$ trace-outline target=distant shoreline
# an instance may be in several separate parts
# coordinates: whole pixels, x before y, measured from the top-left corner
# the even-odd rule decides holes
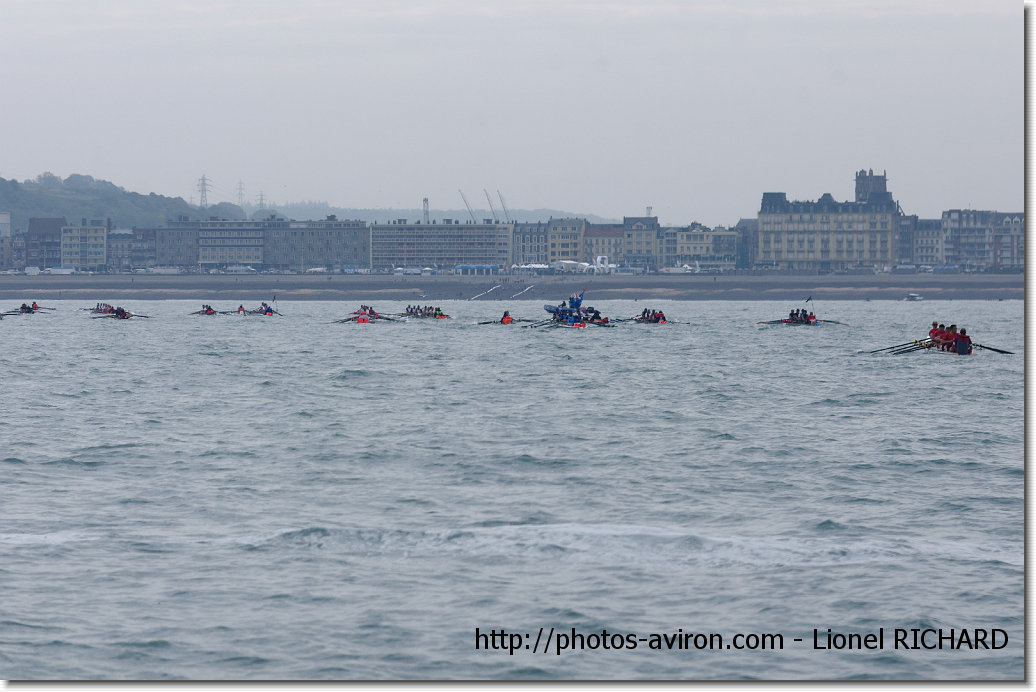
[[[493,276],[285,275],[133,275],[54,276],[0,276],[0,300],[82,300],[88,303],[172,299],[237,302],[263,300],[380,301],[389,300],[427,304],[445,300],[533,300],[560,301],[586,287],[588,299],[755,300],[802,301],[811,296],[817,300],[904,300],[911,292],[926,300],[953,299],[999,300],[1025,299],[1024,274],[810,275],[677,275],[607,276],[559,275],[537,277]]]

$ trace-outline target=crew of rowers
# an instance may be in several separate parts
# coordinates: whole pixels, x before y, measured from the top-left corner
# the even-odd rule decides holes
[[[207,315],[213,315],[217,313],[211,305],[203,304],[199,313]]]
[[[792,309],[789,314],[788,321],[796,323],[807,324],[815,324],[816,320],[815,315],[810,311],[803,309]]]
[[[35,313],[40,309],[37,303],[35,301],[30,305],[25,303],[21,304],[18,312],[25,314]]]
[[[564,300],[557,311],[551,316],[553,321],[565,323],[572,325],[590,323],[609,324],[609,318],[601,316],[600,312],[596,309],[592,307],[583,308],[577,304],[567,308]]]
[[[649,310],[645,308],[639,317],[634,318],[635,321],[647,323],[666,323],[666,318],[664,312],[660,310]]]
[[[408,305],[406,308],[405,314],[409,316],[422,317],[446,317],[445,313],[439,307],[425,306],[414,306]]]
[[[274,314],[274,309],[265,302],[262,302],[260,307],[254,310],[255,313],[270,316]],[[246,314],[249,312],[244,308],[243,304],[240,304],[236,312],[239,314]]]
[[[133,313],[130,313],[120,306],[113,308],[110,312],[104,313],[114,318],[127,319],[133,316]]]
[[[963,355],[970,355],[973,350],[971,338],[967,334],[966,329],[962,328],[958,331],[957,325],[952,324],[948,327],[933,320],[929,335],[932,346],[944,351],[951,351]]]
[[[367,316],[375,318],[375,319],[381,317],[372,306],[365,305],[361,305],[359,310],[354,312],[355,315],[363,316]]]
[[[97,303],[93,311],[97,313],[104,314],[115,314],[116,308],[110,304],[106,303]]]

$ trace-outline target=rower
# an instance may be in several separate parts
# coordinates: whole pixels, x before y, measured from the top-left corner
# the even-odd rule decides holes
[[[942,345],[946,329],[945,324],[939,323],[934,329],[929,332],[932,346],[939,347]]]
[[[31,308],[34,312],[39,310],[39,307],[35,301],[32,304]]]
[[[500,321],[501,324],[510,324],[513,322],[513,318],[510,316],[509,311],[505,311]]]
[[[958,355],[971,355],[973,348],[971,338],[968,336],[965,328],[961,328],[959,333],[956,336],[953,347]]]
[[[237,313],[240,314],[245,314],[246,312],[245,307],[244,309],[243,304],[240,304],[238,310],[237,308]]]

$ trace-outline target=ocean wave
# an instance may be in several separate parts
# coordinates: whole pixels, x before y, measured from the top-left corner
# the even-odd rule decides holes
[[[333,529],[314,527],[286,531],[258,540],[239,542],[247,550],[276,550],[292,549],[325,550],[348,556],[396,555],[438,557],[446,555],[468,559],[507,557],[517,559],[552,559],[625,564],[664,563],[711,566],[736,564],[754,567],[764,567],[906,562],[918,559],[950,559],[960,561],[1021,566],[1024,557],[1008,544],[973,543],[950,541],[941,542],[869,537],[859,529],[826,519],[813,526],[814,536],[720,536],[652,526],[526,523],[468,527],[435,531],[396,529]]]

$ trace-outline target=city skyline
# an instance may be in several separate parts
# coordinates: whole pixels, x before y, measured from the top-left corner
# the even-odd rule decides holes
[[[0,35],[7,102],[0,124],[10,134],[0,177],[22,180],[43,173],[89,173],[126,189],[199,200],[198,178],[209,180],[208,203],[271,200],[281,203],[320,201],[339,208],[418,209],[426,197],[434,209],[462,209],[461,189],[476,207],[484,188],[516,209],[552,208],[613,218],[642,213],[649,205],[663,224],[727,225],[757,210],[762,192],[786,192],[790,199],[851,198],[853,170],[887,170],[890,189],[906,213],[934,219],[946,208],[1017,210],[1024,206],[1023,104],[1024,21],[1016,3],[927,2],[838,5],[802,0],[789,3],[596,3],[526,1],[496,5],[461,2],[356,4],[304,1],[289,5],[232,2],[142,6],[132,3],[15,3],[8,7]]]

